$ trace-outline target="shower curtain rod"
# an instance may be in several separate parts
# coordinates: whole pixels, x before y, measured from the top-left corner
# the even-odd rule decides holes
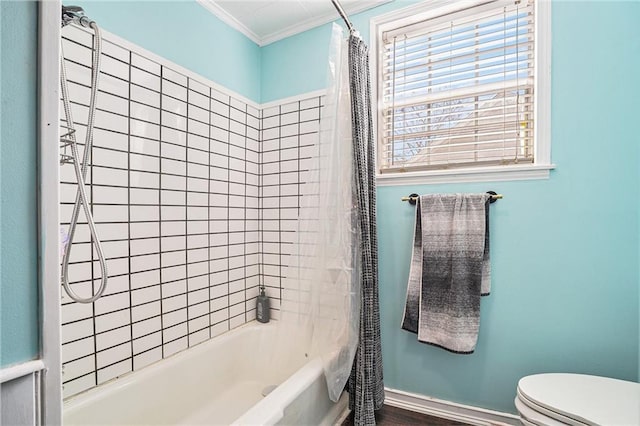
[[[333,4],[342,18],[345,22],[346,25],[350,32],[354,32],[354,28],[345,12],[344,11],[338,0],[331,0]]]

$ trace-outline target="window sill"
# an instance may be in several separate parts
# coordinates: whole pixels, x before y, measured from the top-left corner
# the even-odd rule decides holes
[[[530,165],[512,166],[504,166],[488,167],[473,169],[460,169],[436,170],[413,172],[378,174],[376,177],[376,185],[381,186],[414,185],[475,182],[511,181],[524,180],[549,179],[549,171],[555,168],[555,164],[547,164],[543,165],[539,164],[534,165]]]

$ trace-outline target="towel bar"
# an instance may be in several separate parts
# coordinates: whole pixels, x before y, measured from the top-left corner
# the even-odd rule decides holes
[[[404,201],[409,201],[410,205],[414,205],[416,204],[416,200],[419,198],[419,194],[418,194],[413,193],[408,196],[402,197],[401,200]],[[491,198],[490,203],[493,203],[499,199],[500,199],[504,198],[502,194],[497,194],[496,192],[492,191],[487,191],[487,193],[491,195]]]

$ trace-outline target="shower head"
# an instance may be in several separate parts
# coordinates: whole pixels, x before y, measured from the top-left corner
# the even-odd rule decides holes
[[[85,15],[84,11],[81,7],[77,6],[66,6],[62,5],[62,17],[61,22],[62,28],[72,23],[88,28],[90,28],[94,22]]]

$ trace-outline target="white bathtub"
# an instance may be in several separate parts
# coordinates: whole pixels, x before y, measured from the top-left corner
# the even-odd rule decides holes
[[[346,408],[346,395],[336,404],[328,400],[326,384],[320,359],[308,360],[301,350],[297,355],[295,347],[276,347],[277,323],[263,324],[252,322],[221,336],[64,401],[64,425],[202,425],[274,425],[332,425]],[[279,386],[265,397],[261,396],[264,388],[275,383]],[[284,350],[288,355],[286,363],[277,362]]]

